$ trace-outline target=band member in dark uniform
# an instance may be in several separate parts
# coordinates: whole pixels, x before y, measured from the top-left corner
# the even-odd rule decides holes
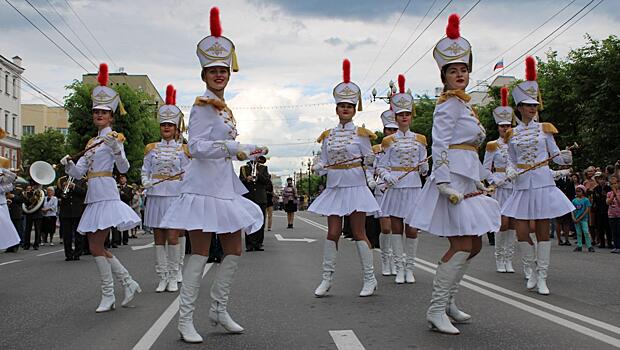
[[[270,177],[267,166],[256,160],[252,160],[240,168],[240,179],[249,192],[243,195],[246,198],[257,204],[261,209],[264,217],[266,213],[267,199],[266,187],[270,184]],[[262,247],[264,239],[264,232],[265,224],[263,221],[263,224],[259,230],[252,234],[246,233],[245,239],[246,251],[264,251]]]
[[[38,250],[41,238],[41,226],[42,216],[41,207],[39,204],[39,208],[30,213],[25,213],[26,217],[26,221],[24,233],[24,249],[26,250],[30,249],[31,241],[31,233],[34,226],[35,235],[33,245],[33,250]],[[30,208],[38,206],[39,196],[43,194],[35,195],[41,190],[33,188],[33,185],[28,185],[24,194],[24,207]]]
[[[68,176],[62,176],[58,182],[59,213],[60,227],[60,234],[64,243],[65,261],[78,260],[83,251],[84,243],[84,237],[77,232],[77,228],[81,217],[85,207],[84,202],[86,194],[86,182],[82,179],[78,180],[74,179],[67,184]]]
[[[7,204],[11,220],[21,240],[22,247],[24,243],[23,226],[23,212],[22,205],[24,202],[24,200],[21,188],[16,188],[11,192],[6,195]],[[5,250],[8,252],[17,252],[21,244],[16,245]]]
[[[133,197],[133,188],[127,184],[127,178],[125,174],[121,174],[119,177],[119,189],[120,197],[121,201],[131,207],[131,201]],[[122,231],[122,245],[128,245],[129,237],[129,230],[125,231]],[[121,245],[121,237],[115,237],[114,241],[117,245]]]

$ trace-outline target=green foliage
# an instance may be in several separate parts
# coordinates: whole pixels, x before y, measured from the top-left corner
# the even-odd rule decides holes
[[[24,169],[26,169],[33,163],[40,160],[45,161],[51,164],[56,164],[66,154],[65,137],[60,131],[53,129],[48,129],[41,133],[24,136],[22,140],[23,162]],[[25,175],[29,175],[27,171]]]
[[[321,184],[325,185],[326,178],[322,176],[312,175],[311,174],[309,178],[307,175],[304,175],[301,180],[296,183],[297,190],[299,195],[308,195],[308,181],[310,181],[310,197],[313,198],[318,194],[319,188]]]
[[[413,118],[410,128],[410,130],[422,135],[426,136],[429,148],[432,142],[432,138],[431,135],[433,119],[433,114],[435,106],[435,101],[426,95],[422,95],[419,100],[415,107],[416,114]]]
[[[131,166],[127,175],[130,182],[137,182],[140,177],[140,171],[144,156],[143,152],[145,144],[159,140],[159,127],[156,116],[156,106],[150,102],[151,98],[143,91],[133,89],[125,85],[120,85],[113,88],[119,93],[128,115],[122,116],[117,111],[115,115],[113,129],[118,132],[123,133],[126,138],[124,145],[126,154]],[[92,109],[91,93],[94,86],[75,81],[66,88],[71,91],[65,100],[65,107],[69,114],[70,127],[67,141],[70,152],[74,153],[83,150],[88,140],[97,135],[97,130],[92,121]]]

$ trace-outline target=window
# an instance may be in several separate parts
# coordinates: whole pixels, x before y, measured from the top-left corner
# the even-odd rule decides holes
[[[12,132],[14,136],[17,136],[16,129],[16,119],[18,119],[14,116],[12,119]]]
[[[30,135],[35,133],[35,126],[33,125],[24,125],[22,129],[23,129],[23,135]]]
[[[4,88],[5,92],[8,96],[9,94],[9,87],[8,83],[9,79],[9,75],[7,72],[5,75],[4,83],[5,81]]]
[[[66,138],[68,134],[68,128],[56,128],[56,130],[62,133],[65,137]]]
[[[5,112],[4,125],[4,129],[7,133],[9,132],[8,128],[9,112],[7,112],[9,111]]]
[[[15,77],[13,77],[12,86],[13,96],[14,98],[18,98],[17,93],[17,78]]]

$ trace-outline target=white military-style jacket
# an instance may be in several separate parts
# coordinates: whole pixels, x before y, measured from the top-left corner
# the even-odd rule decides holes
[[[207,89],[203,96],[197,98],[191,110],[188,129],[188,147],[192,158],[187,167],[181,188],[181,192],[215,197],[222,199],[233,199],[248,192],[246,188],[235,173],[232,162],[242,145],[234,139],[237,137],[236,123],[231,111],[225,105],[224,101]]]
[[[382,142],[382,147],[385,153],[381,158],[378,164],[378,171],[383,179],[388,174],[398,178],[405,176],[395,184],[392,188],[418,188],[422,187],[420,173],[425,174],[428,170],[428,162],[421,163],[427,156],[427,152],[426,148],[427,144],[425,136],[408,130],[404,133],[398,130],[395,134],[385,137]],[[418,170],[411,171],[415,166],[419,166]],[[409,174],[405,175],[410,170]]]
[[[432,134],[433,141],[432,148],[433,170],[431,176],[438,183],[450,183],[450,173],[458,174],[476,181],[488,178],[489,171],[482,167],[479,159],[477,150],[485,139],[486,132],[472,109],[466,102],[469,98],[464,91],[447,91],[440,97],[434,110]]]
[[[115,155],[110,147],[103,143],[97,147],[88,151],[80,158],[76,164],[69,162],[65,167],[65,172],[76,179],[87,178],[88,188],[84,204],[110,200],[120,200],[120,197],[115,178],[113,176],[113,170],[115,165],[120,173],[126,173],[129,169],[130,165],[126,157],[122,142],[120,154]],[[99,131],[98,135],[87,143],[87,148],[91,145],[102,140],[108,134],[112,132],[112,128],[108,127]],[[124,139],[121,133],[118,138]]]
[[[382,188],[385,188],[385,183],[381,177],[378,171],[378,165],[380,161],[382,156],[385,154],[381,144],[377,144],[372,146],[372,150],[374,154],[375,158],[373,162],[373,166],[374,172],[373,177],[376,183],[376,186],[373,193],[374,193],[375,197],[380,196],[383,194]]]
[[[181,142],[174,140],[167,141],[163,139],[159,142],[148,144],[145,148],[145,154],[143,164],[141,171],[141,178],[143,183],[148,181],[157,182],[181,173],[186,167],[190,160],[189,147]],[[146,191],[147,196],[179,196],[181,192],[181,183],[183,174],[170,180],[164,181],[153,186]]]
[[[546,159],[551,156],[559,154],[560,150],[555,141],[553,135],[559,131],[550,123],[539,123],[535,121],[531,121],[527,124],[521,123],[514,128],[507,131],[506,138],[508,146],[509,166],[516,171],[520,172],[533,165]],[[553,173],[547,164],[517,177],[513,182],[513,188],[517,190],[523,190],[533,188],[540,188],[550,186],[555,186]],[[559,156],[552,159],[556,164],[563,165],[569,165],[564,163],[563,158]]]
[[[327,188],[344,187],[366,186],[367,182],[367,178],[372,179],[374,171],[373,164],[367,160],[374,157],[370,141],[377,136],[371,131],[362,127],[357,127],[353,122],[349,122],[344,125],[339,124],[334,128],[323,132],[316,142],[322,143],[320,159],[319,161],[323,168],[319,175],[327,174]]]
[[[491,173],[487,179],[491,184],[495,184],[503,182],[501,188],[512,189],[512,182],[506,177],[506,170],[508,166],[508,146],[502,138],[487,143],[483,163],[484,168],[490,171]]]

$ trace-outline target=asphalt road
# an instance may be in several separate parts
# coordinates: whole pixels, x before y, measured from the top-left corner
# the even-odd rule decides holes
[[[359,260],[354,244],[345,239],[340,242],[334,285],[328,297],[317,299],[312,294],[319,281],[326,219],[307,213],[299,213],[294,230],[286,229],[284,213],[276,212],[273,232],[266,232],[265,252],[244,253],[233,287],[229,308],[231,316],[247,330],[244,334],[231,335],[211,326],[208,320],[209,289],[218,265],[208,265],[195,315],[195,326],[205,339],[202,345],[191,345],[180,342],[176,328],[177,293],[155,293],[154,253],[151,235],[142,235],[130,241],[132,245],[112,250],[144,288],[131,309],[119,308],[112,312],[98,314],[94,312],[100,298],[98,273],[90,255],[74,262],[65,262],[61,246],[43,247],[39,250],[0,254],[0,349],[338,349],[343,350],[382,349],[620,349],[620,256],[601,250],[594,253],[573,253],[571,248],[553,245],[548,284],[552,295],[542,296],[525,290],[520,261],[515,259],[516,274],[499,274],[494,271],[493,248],[485,244],[481,253],[472,263],[458,295],[458,302],[462,309],[473,316],[473,323],[458,326],[462,335],[451,336],[430,332],[424,317],[429,302],[435,263],[447,246],[447,241],[427,234],[421,234],[415,285],[395,285],[392,277],[379,276],[379,253],[375,252],[375,265],[379,288],[374,297],[358,298],[362,275]],[[115,281],[117,300],[122,299],[122,290]]]

